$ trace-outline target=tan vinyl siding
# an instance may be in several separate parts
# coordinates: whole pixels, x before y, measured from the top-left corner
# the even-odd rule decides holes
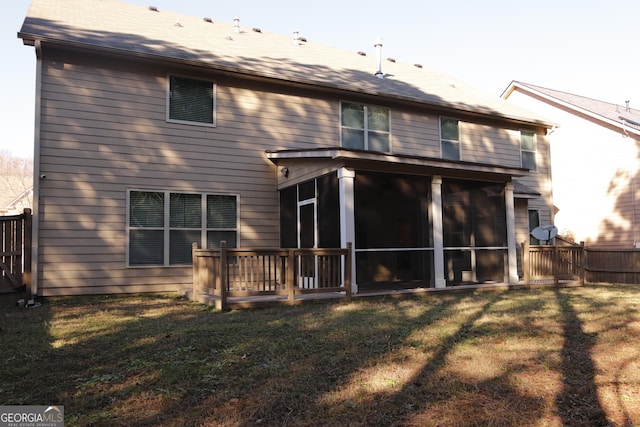
[[[287,89],[205,73],[173,69],[159,65],[82,56],[46,48],[43,54],[43,75],[40,171],[48,176],[41,183],[39,226],[39,287],[43,295],[178,291],[192,283],[191,266],[151,267],[127,267],[126,190],[173,191],[183,193],[227,194],[238,195],[239,216],[239,244],[244,247],[276,247],[279,243],[279,208],[277,187],[303,181],[334,170],[339,164],[323,160],[292,160],[289,179],[283,178],[276,167],[265,155],[266,150],[311,149],[340,146],[340,97],[296,88]],[[216,83],[216,127],[166,122],[167,75],[177,75],[210,80]],[[439,118],[437,114],[391,106],[391,146],[394,154],[440,158]],[[516,130],[502,130],[492,125],[461,122],[462,160],[512,167],[520,166],[519,135]],[[549,170],[546,164],[538,173],[522,180],[541,193]],[[537,147],[547,150],[539,137]]]
[[[519,132],[516,136],[512,131],[488,125],[460,121],[461,160],[466,161],[512,167],[520,167],[520,141]]]
[[[291,96],[262,95],[258,98],[263,108],[256,111],[245,101],[251,97],[251,90],[226,87],[217,82],[217,108],[219,115],[217,128],[166,123],[166,70],[161,68],[93,62],[83,65],[83,58],[59,57],[55,64],[45,60],[43,85],[41,158],[40,170],[48,175],[41,187],[40,238],[40,287],[46,295],[136,292],[145,291],[175,291],[191,283],[191,267],[160,267],[126,268],[127,227],[126,220],[126,191],[131,188],[188,192],[234,194],[239,195],[240,219],[239,224],[241,245],[251,247],[272,247],[278,244],[278,206],[275,188],[275,166],[264,157],[264,149],[292,147],[299,140],[318,143],[311,137],[318,133],[318,123],[292,131],[293,124],[301,122],[300,113],[311,114],[302,101]],[[274,109],[284,112],[276,119],[262,117]]]
[[[391,108],[392,153],[396,154],[411,155],[426,157],[439,158],[440,152],[439,117],[434,115],[429,115],[422,113],[405,111]]]

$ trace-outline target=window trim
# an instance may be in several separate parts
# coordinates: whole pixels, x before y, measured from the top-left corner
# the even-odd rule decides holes
[[[386,153],[393,153],[392,144],[392,112],[391,108],[381,105],[367,104],[354,101],[340,100],[339,105],[340,142],[340,148],[348,148],[343,146],[343,129],[362,130],[364,133],[364,148],[361,150],[368,151]],[[343,104],[352,104],[364,107],[364,128],[356,128],[349,126],[343,125]],[[368,109],[369,107],[383,108],[388,110],[388,123],[389,131],[382,131],[368,128]],[[383,133],[388,135],[389,147],[389,151],[380,151],[369,149],[369,132],[374,133]]]
[[[538,165],[537,134],[535,131],[527,129],[520,129],[520,163],[521,167],[528,169],[524,164],[523,159],[524,161],[523,152],[533,153],[534,159],[534,168],[529,170],[532,172],[538,172]],[[523,133],[527,133],[533,135],[534,150],[527,150],[523,149]]]
[[[187,267],[192,264],[170,264],[170,235],[172,230],[200,230],[200,248],[208,248],[207,236],[209,231],[234,231],[236,234],[236,246],[241,247],[240,212],[241,207],[240,200],[240,195],[236,193],[223,193],[190,191],[153,189],[145,188],[130,188],[126,190],[126,221],[125,225],[126,233],[126,240],[125,263],[127,268]],[[130,264],[131,230],[149,229],[152,227],[132,227],[130,224],[130,211],[131,205],[130,198],[132,192],[162,193],[164,197],[163,227],[153,227],[154,229],[163,231],[164,252],[162,264]],[[193,228],[170,227],[170,199],[171,194],[198,195],[201,197],[201,228],[197,229]],[[213,227],[207,228],[207,200],[208,196],[228,196],[235,197],[236,203],[236,223],[234,229],[224,229]]]
[[[217,127],[217,84],[215,80],[211,79],[201,78],[175,73],[167,73],[166,78],[166,100],[165,111],[166,109],[165,119],[167,123],[171,123],[207,127]],[[170,118],[171,87],[171,77],[174,77],[188,80],[192,80],[211,83],[212,87],[212,104],[213,109],[212,116],[212,123],[208,123],[176,119]]]
[[[462,161],[462,147],[460,135],[460,120],[456,118],[445,116],[439,116],[438,124],[439,124],[440,149],[440,157],[445,160],[456,161]],[[443,138],[442,131],[442,120],[449,120],[456,121],[458,129],[458,139],[456,140],[447,139]],[[458,159],[453,159],[445,158],[444,155],[443,142],[444,142],[455,143],[458,149]]]

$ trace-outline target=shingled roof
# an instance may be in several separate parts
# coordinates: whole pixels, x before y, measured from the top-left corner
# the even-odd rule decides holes
[[[382,69],[385,79],[376,78],[376,55],[337,49],[312,40],[294,44],[292,35],[279,35],[255,29],[240,27],[237,33],[233,23],[227,23],[129,4],[116,0],[33,0],[18,36],[28,45],[36,42],[69,45],[88,50],[96,50],[183,63],[255,77],[274,79],[287,84],[292,83],[359,93],[483,115],[498,116],[512,121],[551,126],[546,119],[500,98],[486,93],[460,81],[422,66],[384,59]]]
[[[518,81],[513,81],[505,91],[502,96],[507,99],[514,90],[520,90],[543,99],[550,103],[562,108],[567,109],[575,114],[587,116],[593,120],[602,122],[619,129],[624,133],[640,136],[640,110],[631,108],[627,104],[623,105],[611,103],[552,89],[542,87]]]

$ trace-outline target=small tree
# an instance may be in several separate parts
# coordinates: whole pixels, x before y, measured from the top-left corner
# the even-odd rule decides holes
[[[14,201],[17,197],[24,196],[13,207],[16,211],[20,212],[25,208],[31,208],[33,200],[32,192],[33,184],[33,159],[30,159],[13,155],[9,150],[0,150],[0,214],[4,214],[8,213],[8,205]]]

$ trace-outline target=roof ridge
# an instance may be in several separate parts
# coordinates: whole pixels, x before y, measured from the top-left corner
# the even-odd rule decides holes
[[[599,103],[611,106],[626,108],[626,106],[618,103],[613,103],[608,101],[604,101],[593,97],[581,95],[561,90],[554,89],[532,84],[516,80],[515,83],[526,86],[532,89],[542,91],[567,95],[574,97]],[[640,115],[640,110],[629,107],[632,113]],[[575,105],[574,103],[566,99],[557,98],[560,100]],[[577,107],[588,109],[583,106],[576,105]],[[546,95],[554,96],[548,93]]]

